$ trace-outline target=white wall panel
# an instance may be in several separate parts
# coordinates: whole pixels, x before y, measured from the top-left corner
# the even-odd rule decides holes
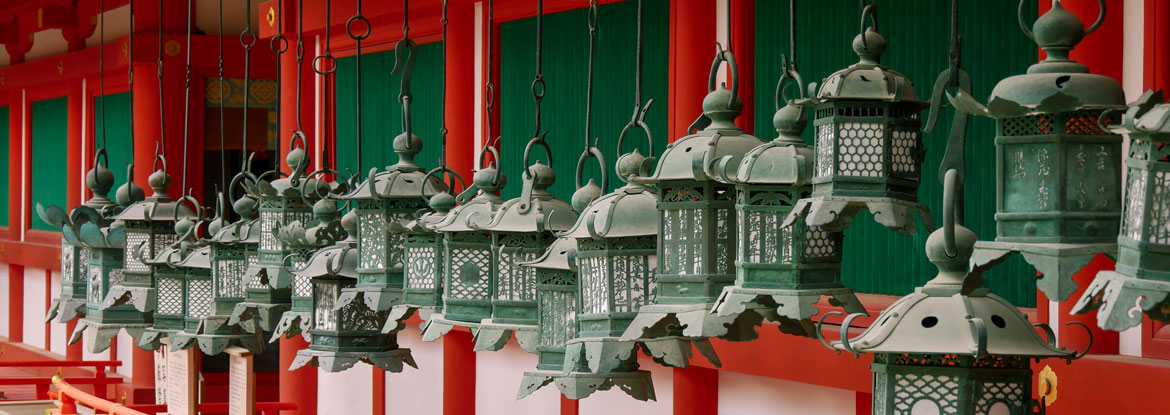
[[[547,386],[520,400],[515,399],[525,370],[535,370],[537,361],[536,355],[526,353],[512,339],[505,348],[495,352],[478,352],[476,358],[476,413],[483,415],[543,415],[559,413],[560,395],[555,387]]]
[[[124,330],[119,332],[116,338],[118,343],[117,355],[115,360],[120,360],[123,364],[116,370],[119,374],[130,377],[133,369],[132,354],[135,347],[135,341]],[[92,336],[93,331],[88,329],[85,336]],[[81,341],[86,341],[86,338]]]
[[[67,336],[65,323],[60,323],[55,318],[50,325],[50,351],[64,356],[66,353],[66,346]],[[61,289],[60,284],[61,274],[57,271],[51,272],[50,295],[50,299],[59,298]]]
[[[0,336],[9,337],[8,316],[9,310],[9,298],[11,294],[9,291],[9,269],[8,264],[0,264],[0,314],[4,315],[0,319]]]
[[[830,415],[843,415],[855,413],[856,392],[852,391],[758,376],[719,371],[719,413],[725,415],[800,415],[807,414]]]
[[[341,415],[364,414],[372,413],[372,387],[371,383],[372,375],[372,366],[364,363],[359,363],[350,369],[336,373],[328,373],[312,367],[307,367],[297,370],[318,370],[317,385],[318,393],[317,414],[322,415]]]
[[[399,334],[399,346],[410,349],[419,369],[407,367],[400,373],[386,373],[386,391],[387,413],[416,414],[442,414],[443,384],[443,341],[422,342],[419,328],[415,325],[411,324]]]
[[[641,415],[669,415],[673,413],[673,369],[661,366],[648,359],[640,359],[639,363],[642,370],[649,370],[652,374],[657,401],[638,401],[616,388],[606,391],[600,391],[579,402],[579,414],[584,415],[607,415],[635,413]]]
[[[43,322],[46,308],[45,297],[45,285],[46,273],[45,269],[26,267],[24,273],[24,289],[23,338],[25,344],[41,348],[46,348],[45,340],[46,324]]]

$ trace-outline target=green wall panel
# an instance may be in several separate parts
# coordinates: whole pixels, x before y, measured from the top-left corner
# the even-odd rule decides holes
[[[875,223],[866,212],[846,232],[843,277],[847,285],[866,293],[905,295],[934,276],[937,270],[923,255],[923,245],[928,233],[921,225],[914,237],[898,235]],[[879,26],[889,45],[881,61],[912,79],[920,99],[928,99],[936,76],[948,66],[950,22],[949,2],[933,0],[904,0],[882,3],[878,9]],[[1024,73],[1029,65],[1037,61],[1037,47],[1018,28],[1015,2],[993,1],[985,2],[961,2],[960,34],[963,38],[963,67],[972,76],[974,95],[984,101],[996,83],[1007,76]],[[850,46],[858,31],[860,11],[856,1],[798,2],[797,30],[799,71],[807,82],[820,82],[826,75],[858,61]],[[780,54],[788,52],[788,1],[756,1],[756,56],[755,123],[758,137],[774,138],[777,134],[771,127],[774,87],[780,73]],[[995,238],[994,121],[974,116],[969,126],[966,156],[968,173],[965,185],[965,224],[984,240]],[[934,133],[923,135],[927,151],[919,200],[931,209],[934,222],[941,225],[941,187],[936,174],[945,147],[952,114],[947,108]],[[1016,256],[987,274],[990,288],[1019,307],[1035,307],[1035,271]],[[1034,21],[1036,9],[1031,7],[1027,21]],[[812,128],[805,130],[805,139],[811,143]]]
[[[9,116],[10,112],[8,107],[0,107],[0,155],[0,190],[0,195],[9,195],[9,168],[10,164],[9,149],[9,126],[10,120]],[[8,226],[9,205],[7,200],[0,204],[0,226]]]
[[[584,145],[585,108],[589,39],[587,28],[587,9],[579,9],[544,16],[543,71],[547,87],[542,106],[542,128],[549,130],[547,137],[552,149],[557,182],[550,190],[558,197],[568,201],[575,189],[574,181],[576,164]],[[605,156],[612,190],[622,184],[613,174],[613,164],[619,154],[615,147],[621,130],[629,121],[633,105],[636,32],[636,2],[627,1],[599,6],[593,99],[592,132]],[[523,150],[535,130],[531,85],[535,72],[535,17],[500,24],[501,70],[497,109],[500,113],[502,163],[509,182],[502,195],[511,198],[520,194]],[[669,3],[664,0],[649,0],[644,4],[643,101],[653,98],[655,102],[646,118],[654,137],[656,153],[661,153],[667,142],[668,53],[669,47]],[[644,155],[648,151],[643,134],[635,132],[628,136],[624,146],[628,150],[638,146]],[[585,177],[597,177],[596,163],[591,161]],[[534,150],[534,157],[544,160],[543,151]]]
[[[115,192],[126,180],[126,166],[132,162],[131,121],[130,93],[126,92],[104,96],[98,96],[94,98],[95,127],[96,131],[94,135],[98,141],[98,145],[102,145],[103,141],[108,155],[108,166],[114,175],[115,180],[108,197],[113,198]],[[102,101],[104,101],[104,120],[105,124],[104,133],[102,127],[103,117]],[[150,169],[150,166],[140,166],[136,167]]]
[[[68,102],[66,97],[32,102],[32,167],[30,212],[34,212],[33,208],[38,203],[44,206],[54,205],[66,207],[66,161],[68,144],[67,137],[67,120]],[[38,214],[32,213],[32,229],[61,230],[42,221]]]
[[[362,71],[362,150],[357,152],[355,132],[356,118],[355,80],[356,59],[352,57],[338,59],[338,68],[336,72],[336,94],[337,166],[342,171],[357,171],[357,154],[361,157],[361,173],[364,177],[372,167],[385,167],[396,162],[397,158],[392,149],[392,139],[402,133],[401,105],[398,99],[401,84],[399,76],[390,74],[396,60],[391,50],[363,55],[361,61]],[[427,169],[437,167],[440,151],[440,131],[442,120],[442,42],[419,45],[411,79],[412,105],[412,132],[424,141],[423,151],[414,160]]]

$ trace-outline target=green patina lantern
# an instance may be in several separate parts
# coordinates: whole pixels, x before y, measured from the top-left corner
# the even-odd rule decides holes
[[[1137,310],[1158,321],[1170,322],[1170,104],[1163,103],[1164,95],[1160,92],[1146,92],[1137,103],[1131,106],[1122,119],[1122,130],[1130,136],[1129,155],[1125,162],[1127,169],[1125,200],[1118,243],[1118,260],[1115,271],[1101,271],[1073,309],[1081,314],[1097,309],[1098,326],[1110,330],[1120,331],[1140,325],[1141,317]]]
[[[811,319],[818,311],[816,304],[822,297],[830,297],[831,304],[843,306],[848,313],[866,313],[852,290],[842,285],[840,274],[843,234],[797,221],[786,227],[782,225],[800,199],[811,192],[815,150],[801,139],[800,135],[808,121],[803,109],[790,103],[780,107],[782,92],[790,79],[802,95],[803,86],[798,73],[787,68],[777,85],[777,110],[773,119],[779,137],[749,151],[732,173],[722,171],[721,180],[736,186],[736,210],[739,240],[736,261],[736,279],[733,285],[725,287],[717,306],[719,316],[733,316],[753,308],[771,320],[779,321],[781,332],[814,337],[814,329]]]
[[[849,338],[850,322],[857,314],[847,317],[841,325],[841,340],[831,342],[830,349],[874,354],[873,373],[873,411],[874,415],[913,414],[1010,414],[1015,415],[1034,414],[1033,406],[1045,406],[1031,397],[1032,372],[1029,360],[1055,357],[1070,360],[1080,357],[1076,352],[1056,347],[1051,329],[1044,324],[1036,325],[1048,332],[1048,340],[1041,338],[1025,315],[1009,302],[981,287],[978,274],[967,275],[968,262],[977,238],[974,233],[958,225],[954,231],[956,256],[948,256],[943,229],[936,230],[926,241],[926,255],[939,269],[939,274],[925,285],[887,308],[866,331],[856,338]]]
[[[397,373],[403,371],[404,363],[417,368],[409,349],[399,348],[396,334],[383,334],[380,330],[387,313],[370,307],[367,302],[353,301],[343,304],[339,300],[345,290],[354,288],[357,281],[362,277],[360,265],[363,258],[360,252],[358,217],[354,210],[350,210],[339,222],[348,236],[331,246],[318,250],[299,268],[291,270],[296,278],[308,278],[312,285],[312,328],[307,331],[311,336],[309,349],[299,350],[289,369],[295,370],[307,365],[317,366],[328,372],[338,372],[348,369],[360,361],[368,363],[387,371]],[[325,203],[333,203],[326,198]]]
[[[475,350],[500,350],[514,332],[520,345],[528,352],[535,353],[539,335],[537,328],[538,310],[536,269],[518,265],[537,259],[555,239],[554,233],[568,229],[576,219],[576,214],[568,203],[556,198],[547,190],[556,180],[553,168],[538,161],[529,165],[530,151],[536,147],[543,148],[551,164],[552,152],[543,136],[531,139],[523,154],[524,170],[521,196],[502,203],[490,222],[483,224],[472,222],[474,226],[491,234],[490,248],[495,257],[491,264],[491,273],[494,277],[490,284],[491,315],[483,320],[475,332]]]
[[[284,174],[274,170],[254,179],[242,180],[247,195],[259,202],[258,214],[259,239],[256,261],[249,264],[244,279],[246,286],[245,300],[235,305],[228,323],[235,326],[246,320],[255,319],[260,329],[267,332],[275,330],[282,315],[290,308],[292,291],[289,286],[292,280],[291,274],[284,268],[285,258],[292,254],[307,256],[308,252],[296,253],[277,237],[278,229],[285,224],[296,222],[306,223],[312,219],[312,209],[308,200],[319,198],[317,185],[307,186],[314,193],[302,198],[303,181],[310,180],[304,176],[304,170],[311,164],[305,149],[305,136],[297,131],[292,140],[292,146],[285,160],[293,174],[265,181],[266,175],[279,176]],[[306,282],[302,289],[303,297],[308,298],[312,289]]]
[[[123,262],[126,239],[125,227],[113,225],[115,216],[119,210],[144,199],[142,189],[129,181],[117,190],[117,206],[110,202],[105,196],[114,178],[103,165],[95,162],[95,167],[87,175],[87,184],[94,192],[94,197],[83,206],[74,209],[90,208],[96,211],[100,220],[81,221],[76,219],[71,222],[78,227],[62,227],[64,237],[78,240],[87,251],[86,265],[85,316],[79,320],[69,339],[69,344],[77,343],[87,330],[92,333],[86,337],[85,347],[92,353],[99,353],[108,349],[111,341],[121,329],[125,329],[133,336],[140,336],[143,329],[149,326],[149,316],[128,305],[104,307],[107,296],[114,285],[121,284],[124,278]],[[133,177],[133,165],[128,167],[127,177]],[[99,157],[105,152],[99,150]]]
[[[498,170],[494,161],[475,173],[472,184],[455,199],[460,203],[435,223],[425,225],[426,229],[442,235],[442,250],[436,260],[441,258],[443,282],[443,313],[436,313],[423,323],[423,341],[432,341],[447,333],[455,326],[477,327],[481,320],[491,317],[492,307],[492,286],[496,281],[493,264],[498,261],[497,252],[492,250],[492,234],[480,227],[487,224],[503,202],[497,193],[506,185],[506,177]],[[489,144],[481,154],[479,164],[483,165],[486,155],[491,154],[494,160],[499,160],[499,152]]]
[[[93,223],[92,230],[99,231],[112,223],[112,216],[117,213],[118,206],[107,197],[114,180],[112,172],[106,167],[107,155],[104,149],[99,149],[94,159],[94,168],[87,172],[86,183],[94,196],[84,204],[75,208],[68,214],[62,208],[52,205],[44,207],[37,202],[36,210],[39,217],[48,224],[62,228],[62,237],[60,259],[60,296],[52,300],[45,320],[46,324],[56,318],[59,323],[65,323],[86,315],[86,310],[90,249],[80,238],[83,226],[87,223]]]
[[[227,347],[238,346],[258,354],[265,349],[255,320],[247,320],[234,324],[229,324],[234,307],[245,299],[247,284],[245,277],[248,267],[257,263],[258,257],[257,250],[260,232],[258,221],[253,217],[257,201],[245,193],[234,203],[235,211],[242,217],[235,223],[223,224],[227,212],[223,209],[222,194],[218,203],[220,207],[218,216],[207,228],[212,237],[203,241],[207,250],[207,259],[211,280],[211,300],[206,313],[187,313],[188,331],[171,334],[172,347],[181,350],[197,343],[204,354],[213,355],[221,354]],[[246,176],[241,172],[232,182],[236,183]],[[201,306],[191,309],[199,311],[205,310]],[[195,331],[190,330],[192,323],[197,327]]]
[[[708,126],[669,145],[659,160],[654,174],[636,181],[658,187],[657,211],[660,217],[658,236],[658,269],[655,276],[657,291],[656,303],[642,306],[622,337],[623,340],[645,340],[680,335],[690,338],[723,337],[732,340],[750,340],[756,336],[751,327],[760,324],[761,318],[746,313],[738,317],[721,317],[709,312],[723,289],[735,280],[734,262],[737,242],[733,186],[717,181],[713,170],[719,163],[738,164],[745,153],[762,143],[759,139],[741,130],[733,121],[741,114],[743,104],[737,94],[738,71],[731,51],[720,51],[712,64],[708,86],[710,91],[703,103],[703,114],[691,128],[709,120]],[[726,61],[732,75],[732,89],[716,85],[718,66]]]
[[[174,231],[178,238],[176,242],[158,252],[152,257],[145,257],[145,245],[135,254],[141,262],[150,267],[157,294],[157,305],[153,314],[153,323],[137,341],[137,346],[145,350],[157,350],[162,344],[162,340],[167,339],[173,334],[188,329],[188,315],[204,315],[211,310],[211,276],[207,250],[196,246],[198,224],[189,217],[174,221]],[[203,218],[201,207],[190,195],[177,200],[177,206],[183,206],[182,202],[189,201],[194,208],[196,218]],[[192,333],[197,328],[198,320],[196,318],[190,328]],[[171,345],[186,348],[190,344],[179,344],[171,340]]]
[[[1048,53],[1046,59],[1030,67],[1027,74],[1006,78],[996,85],[985,108],[966,95],[955,97],[952,102],[967,112],[996,118],[997,236],[995,241],[979,242],[972,265],[981,269],[993,266],[1015,251],[1044,275],[1037,281],[1037,287],[1053,300],[1064,301],[1077,289],[1071,277],[1099,253],[1115,254],[1121,211],[1121,136],[1100,127],[1098,122],[1111,123],[1111,110],[1125,108],[1124,94],[1120,84],[1111,77],[1089,73],[1088,67],[1069,59],[1069,52],[1101,23],[1105,12],[1103,2],[1099,19],[1087,31],[1078,17],[1064,9],[1059,0],[1054,0],[1051,9],[1037,20],[1030,31],[1022,22],[1021,29]]]
[[[786,220],[784,226],[803,218],[809,227],[820,227],[826,231],[841,231],[865,208],[871,211],[876,221],[898,233],[913,234],[916,228],[913,211],[917,211],[928,228],[933,228],[927,209],[916,202],[924,151],[919,113],[927,104],[917,99],[912,82],[908,78],[880,63],[880,58],[886,47],[886,40],[876,30],[876,8],[871,5],[865,8],[861,16],[863,31],[853,39],[852,49],[860,57],[859,62],[832,74],[823,81],[815,95],[816,84],[810,84],[810,98],[797,102],[812,109],[816,152],[813,160],[812,195],[798,202]],[[865,28],[866,17],[874,24]]]
[[[402,307],[417,310],[425,318],[442,308],[443,302],[442,298],[444,285],[443,258],[443,236],[431,230],[455,205],[455,197],[448,190],[432,196],[428,204],[433,211],[422,214],[416,219],[406,223],[403,232],[404,271],[405,285],[403,291]],[[405,314],[404,310],[394,314]]]
[[[313,218],[308,222],[295,221],[280,224],[277,230],[277,237],[290,253],[284,260],[284,268],[292,279],[284,283],[291,286],[291,308],[283,313],[270,341],[275,342],[282,334],[290,337],[300,333],[307,341],[313,340],[309,331],[312,327],[314,308],[314,294],[311,273],[295,273],[291,271],[304,269],[314,254],[338,241],[345,239],[347,235],[341,224],[335,200],[330,196],[340,193],[341,187],[335,182],[326,182],[312,179],[318,173],[313,173],[301,184],[307,186],[317,186],[322,191],[302,190],[302,194],[311,193],[322,197],[313,204],[312,212]],[[270,280],[270,284],[278,287],[280,282]],[[326,189],[340,190],[337,193]]]

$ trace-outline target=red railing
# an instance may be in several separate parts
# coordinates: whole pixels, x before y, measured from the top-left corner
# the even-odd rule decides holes
[[[49,391],[45,394],[51,399],[57,400],[58,410],[53,413],[57,415],[74,415],[78,414],[77,404],[79,403],[93,409],[95,413],[105,413],[111,415],[145,415],[161,413],[165,413],[167,409],[166,405],[134,405],[124,406],[95,396],[80,390],[58,375],[52,377],[51,384],[56,387],[57,391]],[[259,402],[255,404],[255,412],[262,415],[277,415],[282,411],[297,411],[297,404],[288,402]],[[229,403],[199,403],[197,410],[199,414],[228,414]]]
[[[95,397],[104,398],[108,385],[123,383],[123,379],[108,377],[106,371],[110,368],[121,366],[121,361],[49,361],[8,361],[0,362],[0,367],[23,368],[58,368],[58,376],[61,369],[68,367],[93,368],[94,373],[92,378],[68,378],[69,383],[80,385],[93,385]],[[33,377],[0,378],[0,386],[34,385],[36,399],[44,399],[47,395],[51,381],[50,377]]]
[[[283,411],[294,411],[298,408],[295,403],[287,402],[256,402],[255,407],[256,413],[263,415],[276,415]],[[224,402],[218,403],[200,403],[197,409],[199,414],[224,414],[228,413],[228,403]],[[167,405],[130,405],[126,407],[150,414],[167,412]]]

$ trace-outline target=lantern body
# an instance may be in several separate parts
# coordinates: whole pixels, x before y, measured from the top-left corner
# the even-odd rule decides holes
[[[106,236],[114,214],[118,212],[118,206],[106,196],[113,183],[113,175],[102,161],[105,154],[104,150],[99,150],[94,160],[93,167],[86,175],[86,185],[94,196],[82,205],[74,208],[67,214],[64,209],[53,205],[45,207],[37,203],[35,207],[36,213],[44,222],[61,228],[62,235],[60,257],[60,295],[52,300],[45,321],[46,323],[55,319],[62,324],[86,315],[88,277],[89,243],[99,246],[108,245]]]
[[[658,302],[664,304],[681,304],[713,302],[724,286],[730,284],[734,278],[735,234],[735,217],[732,211],[734,190],[731,186],[722,185],[713,181],[672,181],[659,184],[660,196],[658,206],[660,213],[661,238],[657,254],[661,261],[658,280],[661,287]]]
[[[1089,73],[1088,66],[1069,59],[1069,54],[1086,34],[1082,21],[1056,2],[1033,26],[1034,38],[1047,55],[1044,60],[1030,66],[1025,74],[1005,78],[995,86],[985,107],[964,96],[954,102],[971,113],[996,118],[997,235],[995,241],[981,242],[973,259],[973,268],[980,271],[998,264],[1008,255],[1018,252],[1042,274],[1036,285],[1050,300],[1063,301],[1079,288],[1071,277],[1097,255],[1115,253],[1122,208],[1121,158],[1122,136],[1101,128],[1099,123],[1117,124],[1114,110],[1125,108],[1125,95],[1119,82],[1111,77]]]
[[[311,208],[298,197],[283,196],[257,192],[258,206],[258,217],[256,224],[259,229],[254,258],[250,257],[243,279],[245,300],[235,305],[228,324],[239,324],[241,320],[255,319],[260,328],[265,331],[276,330],[280,316],[290,307],[292,290],[287,282],[292,279],[283,266],[285,257],[294,254],[291,249],[280,241],[277,235],[278,228],[286,223],[299,221],[306,222],[311,219],[312,213]],[[311,286],[304,286],[302,292],[311,292]],[[275,284],[284,281],[283,285]]]
[[[444,317],[458,321],[477,323],[483,319],[491,316],[491,298],[492,286],[495,282],[492,264],[499,260],[491,249],[492,238],[490,232],[482,231],[463,231],[461,232],[444,232],[443,260],[445,261],[444,269],[447,280],[444,286]]]
[[[154,313],[152,329],[147,331],[161,332],[164,336],[167,332],[182,331],[185,326],[185,312],[188,302],[187,280],[186,270],[175,263],[182,254],[176,249],[165,249],[159,254],[157,259],[147,260],[146,264],[152,268],[152,274],[157,288],[158,302]],[[159,343],[155,343],[151,350],[157,347]]]
[[[401,294],[404,284],[404,250],[405,236],[401,231],[401,224],[409,221],[414,213],[425,208],[425,201],[421,197],[409,200],[357,200],[357,208],[360,260],[358,271],[359,277],[356,288],[381,293],[374,303],[384,309],[401,300]]]
[[[1002,414],[1019,415],[1032,414],[1031,390],[1032,374],[1027,357],[1018,357],[977,359],[971,356],[939,355],[935,354],[919,355],[879,353],[874,355],[873,372],[873,415],[928,414],[966,414],[979,415]]]
[[[565,347],[568,341],[577,336],[578,327],[579,297],[576,274],[570,270],[548,269],[537,269],[539,299],[538,308],[539,343],[537,347],[538,353],[537,370],[560,371],[564,370],[565,354]],[[569,370],[581,370],[580,366]]]
[[[435,309],[443,305],[442,296],[445,278],[444,270],[443,241],[442,235],[420,229],[405,232],[404,239],[405,286],[403,292],[403,303],[414,307]]]
[[[124,279],[120,287],[115,284],[113,294],[116,301],[128,300],[139,310],[145,312],[154,312],[157,305],[156,280],[151,266],[148,262],[177,241],[178,237],[174,232],[174,222],[168,220],[130,219],[121,219],[126,233],[126,248],[124,252]]]
[[[493,232],[492,251],[498,253],[498,259],[492,263],[497,269],[497,276],[492,304],[492,322],[507,324],[536,325],[538,316],[537,291],[538,282],[536,269],[517,265],[535,260],[545,251],[554,238],[549,232],[535,233]]]
[[[580,337],[621,337],[642,306],[656,303],[657,283],[653,277],[657,265],[655,236],[648,235],[597,239],[589,238],[578,238],[577,261],[581,283],[582,306],[580,316]]]
[[[1109,330],[1121,331],[1140,325],[1142,315],[1134,312],[1135,306],[1152,319],[1163,322],[1170,322],[1170,315],[1167,311],[1170,300],[1170,160],[1170,126],[1164,121],[1170,111],[1170,104],[1161,103],[1163,97],[1161,93],[1148,92],[1124,114],[1123,128],[1130,136],[1129,154],[1125,162],[1127,169],[1125,197],[1117,244],[1118,258],[1115,270],[1099,272],[1090,286],[1074,306],[1074,311],[1084,313],[1097,310],[1098,325]]]
[[[342,227],[334,200],[325,197],[313,205],[313,219],[306,223],[296,221],[282,225],[279,230],[278,238],[290,253],[284,260],[284,270],[291,275],[291,307],[283,313],[270,342],[274,342],[283,334],[290,336],[300,333],[308,341],[312,341],[308,329],[312,327],[314,295],[312,280],[315,274],[311,272],[292,272],[296,270],[304,270],[315,255],[319,254],[320,250],[346,238],[347,234]]]
[[[211,272],[214,289],[214,305],[213,314],[218,315],[229,315],[236,304],[244,300],[246,287],[245,280],[245,272],[257,259],[255,244],[238,243],[234,244],[211,242],[210,249]],[[251,256],[246,252],[251,250]]]
[[[56,318],[58,323],[66,323],[74,319],[85,316],[87,292],[87,283],[89,248],[79,244],[74,244],[63,236],[61,245],[60,260],[60,296],[52,300],[46,321],[50,321]]]

